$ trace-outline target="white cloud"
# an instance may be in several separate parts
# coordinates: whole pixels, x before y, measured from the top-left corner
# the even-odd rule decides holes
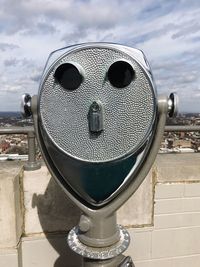
[[[0,50],[4,52],[7,50],[10,50],[19,48],[19,46],[13,44],[7,43],[2,43],[1,41],[0,46]]]
[[[200,1],[172,0],[167,1],[145,0],[126,0],[122,1],[116,0],[107,1],[103,0],[42,0],[2,0],[0,12],[0,58],[1,83],[0,96],[1,110],[18,109],[19,104],[17,100],[23,92],[37,93],[39,77],[49,53],[58,48],[79,42],[96,41],[104,41],[117,42],[143,49],[151,64],[159,92],[169,93],[172,87],[178,91],[182,102],[181,109],[198,111],[200,98],[199,92],[194,90],[199,90],[200,79],[198,74],[200,68],[199,57],[200,29],[199,25],[200,9]],[[13,107],[6,105],[6,99],[15,92],[16,97],[12,101]]]

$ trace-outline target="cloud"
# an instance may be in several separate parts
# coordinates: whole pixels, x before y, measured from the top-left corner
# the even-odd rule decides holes
[[[1,91],[1,93],[5,92],[13,94],[15,94],[21,90],[21,85],[4,85],[4,86]]]
[[[9,58],[4,61],[4,66],[7,67],[15,67],[20,66],[26,68],[32,67],[34,63],[32,62],[34,61],[25,58],[21,59],[22,58],[18,59],[20,58]]]
[[[181,1],[177,0],[169,0],[167,1],[149,1],[149,4],[146,0],[146,4],[145,8],[142,9],[138,16],[142,21],[147,21],[155,19],[159,17],[162,17],[170,13],[179,5]]]
[[[7,43],[2,43],[1,41],[0,46],[0,51],[6,52],[4,51],[9,50],[17,49],[20,47],[18,45]]]
[[[3,75],[0,79],[1,87],[0,91],[1,95],[0,101],[2,109],[5,109],[6,98],[15,91],[17,98],[23,92],[37,93],[39,81],[48,55],[51,51],[71,44],[92,41],[104,41],[120,43],[142,49],[151,63],[153,72],[159,93],[169,93],[172,88],[178,90],[182,104],[182,109],[198,110],[200,101],[199,90],[200,79],[199,74],[200,64],[199,60],[200,30],[199,18],[200,14],[200,2],[195,0],[171,0],[167,1],[143,0],[138,1],[128,0],[121,1],[117,0],[59,0],[55,1],[51,0],[2,0],[0,12],[0,51],[1,55],[0,70]]]
[[[22,32],[23,35],[35,35],[40,34],[40,35],[44,34],[42,35],[49,34],[53,34],[57,32],[56,27],[49,22],[36,22],[38,23],[34,23],[34,25],[33,25]]]
[[[116,23],[117,19],[121,16],[118,6],[118,1],[110,1],[113,3],[106,5],[104,1],[64,1],[60,0],[56,1],[49,1],[47,0],[42,2],[37,0],[35,1],[28,1],[21,0],[17,1],[13,0],[5,1],[1,7],[0,26],[1,24],[0,31],[9,34],[7,35],[19,32],[27,34],[31,33],[34,34],[40,33],[43,34],[48,34],[56,31],[56,27],[52,23],[54,20],[57,24],[67,23],[76,24],[79,29],[88,27],[93,28],[100,28],[104,29],[108,27],[112,27]]]
[[[31,81],[35,82],[35,83],[39,84],[39,82],[40,82],[43,70],[43,69],[39,67],[40,68],[34,68],[34,69],[30,75],[30,77],[29,77]]]
[[[194,20],[190,21],[184,25],[182,25],[176,28],[179,28],[177,32],[176,33],[172,35],[172,39],[175,39],[183,37],[187,37],[195,33],[196,33],[200,32],[200,23]]]

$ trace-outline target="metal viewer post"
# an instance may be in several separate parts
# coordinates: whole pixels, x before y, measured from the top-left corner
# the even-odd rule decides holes
[[[121,45],[108,43],[86,43],[63,48],[52,53],[46,65],[38,94],[32,97],[24,95],[22,99],[22,109],[28,116],[32,113],[36,136],[43,157],[50,172],[69,198],[80,208],[83,213],[78,224],[69,233],[67,241],[70,248],[75,252],[83,257],[83,267],[134,267],[132,259],[123,255],[130,242],[129,232],[122,226],[117,224],[116,215],[117,210],[130,198],[144,180],[152,165],[159,149],[164,130],[167,115],[172,116],[176,113],[177,99],[173,92],[169,97],[163,96],[158,97],[150,68],[143,53],[139,50]],[[33,141],[31,134],[29,142]]]

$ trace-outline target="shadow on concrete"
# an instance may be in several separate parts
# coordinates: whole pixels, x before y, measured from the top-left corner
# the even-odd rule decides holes
[[[67,244],[67,235],[69,231],[78,223],[80,215],[80,211],[66,196],[64,192],[54,180],[55,179],[51,178],[47,186],[44,194],[38,195],[34,194],[32,200],[32,206],[33,208],[37,207],[39,219],[44,233],[49,242],[54,249],[58,252],[59,256],[52,267],[81,267],[81,258],[70,249]]]

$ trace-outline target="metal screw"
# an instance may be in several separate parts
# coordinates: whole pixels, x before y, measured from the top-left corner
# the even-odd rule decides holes
[[[90,228],[91,222],[88,217],[84,216],[86,215],[81,215],[79,225],[79,230],[82,232],[87,232]]]
[[[94,101],[91,106],[92,111],[96,112],[100,110],[100,108],[99,104],[95,101]]]

